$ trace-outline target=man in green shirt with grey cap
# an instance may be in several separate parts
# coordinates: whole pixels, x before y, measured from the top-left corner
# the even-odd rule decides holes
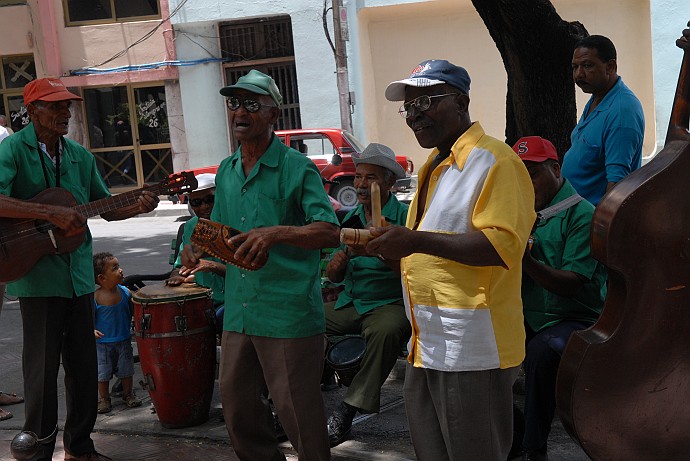
[[[273,78],[253,69],[233,85],[219,90],[227,99],[233,137],[242,144],[235,153],[221,163],[216,175],[216,194],[211,220],[233,227],[242,233],[228,240],[238,248],[234,256],[248,266],[255,266],[258,270],[251,271],[228,265],[225,283],[225,307],[221,362],[219,375],[224,416],[233,447],[239,459],[275,461],[286,459],[278,447],[270,408],[262,393],[267,386],[285,432],[302,461],[318,461],[330,459],[325,413],[320,384],[324,360],[324,340],[325,322],[320,283],[320,248],[337,246],[339,239],[338,221],[323,187],[318,169],[307,157],[283,144],[273,132],[273,126],[278,120],[282,98]],[[198,263],[199,257],[193,246],[185,246],[182,258],[183,265],[193,269]]]

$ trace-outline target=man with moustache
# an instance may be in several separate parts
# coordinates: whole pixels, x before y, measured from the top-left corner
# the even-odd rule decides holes
[[[336,302],[325,304],[327,335],[363,334],[366,344],[366,350],[359,369],[348,388],[343,400],[328,419],[329,439],[332,447],[345,440],[350,433],[353,419],[356,413],[375,413],[379,411],[381,387],[395,364],[401,349],[401,343],[410,337],[410,325],[406,317],[403,303],[398,260],[388,260],[365,254],[359,246],[342,246],[333,256],[326,269],[326,274],[332,282],[345,284]],[[376,182],[380,191],[381,216],[389,223],[395,225],[404,225],[407,217],[408,205],[400,202],[390,190],[397,180],[405,177],[405,171],[396,161],[394,152],[387,146],[371,142],[359,155],[352,154],[356,169],[354,184],[357,194],[359,205],[348,213],[343,220],[343,228],[357,228],[380,227],[382,223],[372,223],[372,209],[371,184]]]
[[[604,194],[627,175],[641,166],[642,149],[645,125],[642,107],[638,99],[617,74],[617,56],[614,44],[606,37],[599,35],[593,35],[580,40],[575,46],[572,61],[573,80],[584,92],[592,95],[585,107],[578,123],[571,134],[571,147],[565,154],[563,161],[562,172],[580,195],[596,206]]]
[[[276,461],[286,459],[278,446],[271,411],[262,391],[267,387],[286,434],[302,461],[327,461],[330,455],[325,413],[320,384],[324,362],[324,346],[325,318],[321,296],[320,249],[336,247],[339,242],[338,221],[324,189],[318,169],[307,157],[282,143],[272,130],[279,117],[282,98],[273,78],[256,70],[251,70],[234,84],[220,90],[230,110],[230,124],[235,139],[241,143],[240,148],[221,163],[216,174],[216,194],[211,220],[230,226],[242,232],[229,240],[238,247],[234,257],[258,269],[252,272],[228,264],[226,273],[224,328],[221,346],[220,385],[225,422],[238,459]],[[183,249],[182,264],[192,270],[199,265],[199,253],[190,245]]]

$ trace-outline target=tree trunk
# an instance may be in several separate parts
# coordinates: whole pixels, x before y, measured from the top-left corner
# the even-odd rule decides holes
[[[539,135],[553,142],[561,159],[570,145],[570,134],[576,123],[577,115],[574,84],[572,79],[571,60],[575,43],[589,34],[580,22],[566,22],[558,14],[549,0],[472,0],[473,5],[482,18],[502,57],[507,74],[506,119],[506,142],[512,146],[521,136]]]

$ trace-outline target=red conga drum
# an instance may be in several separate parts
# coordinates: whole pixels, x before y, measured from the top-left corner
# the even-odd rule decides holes
[[[214,312],[211,290],[194,284],[184,284],[180,286],[149,285],[134,293],[133,298],[136,338],[141,366],[150,396],[161,424],[168,428],[180,428],[201,424],[208,420],[215,376],[216,344],[214,322]]]

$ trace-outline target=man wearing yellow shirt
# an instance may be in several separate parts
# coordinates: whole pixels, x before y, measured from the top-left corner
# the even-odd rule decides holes
[[[505,461],[510,450],[512,435],[512,386],[525,353],[521,293],[521,261],[535,217],[533,188],[526,168],[508,145],[485,134],[479,123],[471,121],[468,108],[470,80],[467,71],[444,60],[422,61],[408,78],[388,84],[385,95],[390,101],[404,101],[399,111],[423,148],[435,148],[420,171],[418,191],[410,207],[406,227],[391,226],[374,230],[375,237],[366,247],[367,252],[391,259],[400,259],[406,309],[412,328],[404,392],[411,437],[419,461],[460,460]]]

